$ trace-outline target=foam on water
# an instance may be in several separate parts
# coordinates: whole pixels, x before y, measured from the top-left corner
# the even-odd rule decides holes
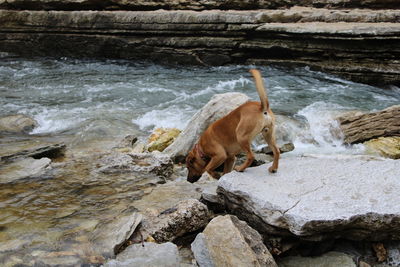
[[[139,131],[146,137],[155,127],[174,127],[183,129],[192,115],[208,102],[215,93],[240,92],[248,95],[251,99],[259,100],[249,69],[256,66],[192,67],[178,68],[139,63],[121,60],[80,60],[64,58],[60,59],[37,58],[29,60],[2,53],[0,57],[0,115],[20,113],[34,117],[40,125],[31,134],[57,134],[61,132],[68,132],[82,138],[89,138],[96,131],[112,135]],[[278,116],[278,137],[282,142],[293,141],[296,146],[295,153],[328,153],[341,152],[358,153],[361,149],[344,147],[334,118],[341,113],[350,110],[370,111],[377,110],[400,103],[400,89],[394,86],[387,90],[348,81],[324,73],[312,71],[306,68],[259,67],[263,75],[272,109]],[[107,127],[117,129],[108,132]]]

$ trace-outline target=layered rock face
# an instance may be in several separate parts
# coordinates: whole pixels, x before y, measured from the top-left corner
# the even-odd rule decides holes
[[[28,55],[123,58],[137,60],[150,60],[163,63],[211,65],[240,64],[300,64],[336,74],[357,81],[375,84],[400,84],[400,64],[398,60],[400,54],[399,25],[400,9],[339,9],[315,8],[309,6],[332,7],[395,8],[398,4],[393,1],[320,1],[295,2],[302,7],[292,7],[294,2],[288,1],[229,1],[200,1],[196,2],[168,1],[111,1],[103,5],[89,1],[38,1],[29,5],[23,5],[26,1],[0,1],[0,8],[48,9],[52,11],[12,10],[0,9],[0,51]],[[157,8],[176,9],[172,10],[138,11]],[[290,9],[246,10],[261,8],[285,8]],[[115,8],[120,11],[102,11]],[[96,11],[83,11],[86,9],[99,9]],[[137,11],[122,11],[123,8]],[[221,10],[230,8],[238,10]]]

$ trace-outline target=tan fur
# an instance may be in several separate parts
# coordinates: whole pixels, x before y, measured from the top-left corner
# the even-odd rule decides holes
[[[277,172],[280,153],[275,140],[275,118],[270,108],[263,82],[259,70],[252,69],[250,72],[254,76],[255,83],[261,102],[252,101],[243,104],[222,118],[210,125],[200,138],[198,143],[189,153],[186,159],[186,163],[188,170],[188,181],[193,182],[197,181],[206,170],[212,177],[219,179],[219,174],[214,170],[224,162],[224,174],[232,171],[236,159],[236,155],[243,151],[246,153],[247,159],[242,165],[235,167],[235,170],[241,172],[251,165],[254,159],[254,155],[251,149],[251,141],[261,132],[269,147],[272,149],[274,157],[273,163],[269,170],[271,172]]]

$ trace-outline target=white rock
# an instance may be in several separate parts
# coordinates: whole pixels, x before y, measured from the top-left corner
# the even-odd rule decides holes
[[[171,158],[181,160],[185,158],[190,150],[194,145],[202,134],[210,124],[226,115],[231,111],[249,100],[247,96],[241,93],[227,93],[223,94],[218,94],[213,96],[209,102],[192,117],[186,127],[172,144],[163,151],[171,156]]]
[[[252,227],[262,233],[268,233],[289,232],[305,239],[318,240],[324,237],[376,240],[395,239],[400,239],[400,193],[400,170],[398,161],[392,160],[375,160],[345,157],[308,158],[307,157],[282,159],[280,163],[280,168],[276,174],[268,173],[266,165],[246,169],[244,173],[232,172],[222,177],[219,181],[218,193],[226,198],[225,205],[230,211],[251,222]]]

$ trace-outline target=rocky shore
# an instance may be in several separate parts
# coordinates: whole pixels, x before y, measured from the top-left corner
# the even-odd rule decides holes
[[[196,184],[186,182],[186,166],[178,163],[205,126],[247,99],[245,95],[234,93],[217,95],[193,117],[190,124],[177,136],[178,130],[156,130],[147,144],[139,144],[136,137],[128,136],[107,152],[94,147],[78,154],[61,143],[52,142],[50,138],[25,135],[26,125],[35,125],[34,121],[20,115],[1,119],[2,149],[0,156],[0,180],[4,213],[9,216],[0,228],[0,262],[5,266],[175,266],[286,266],[366,266],[398,266],[400,246],[399,173],[398,161],[377,156],[379,149],[372,155],[347,155],[282,157],[278,173],[270,174],[267,169],[270,160],[265,149],[258,151],[256,165],[242,173],[232,172],[216,180],[204,175]],[[376,121],[391,121],[392,116],[386,117],[387,112],[397,112],[398,107],[394,106],[382,111],[369,114],[345,114],[338,120],[349,127],[346,122],[370,116],[379,117]],[[393,123],[389,136],[372,136],[382,138],[396,138],[400,131],[400,125]],[[227,110],[220,113],[215,105],[216,99]],[[293,144],[280,147],[282,152],[293,150]],[[399,153],[400,147],[395,144],[391,149]],[[11,223],[14,219],[23,220],[23,225],[18,222]],[[168,146],[155,145],[159,140]],[[156,147],[163,151],[147,151]],[[15,210],[14,202],[19,204]]]
[[[400,80],[399,52],[399,4],[395,1],[250,1],[108,1],[101,4],[91,1],[35,1],[30,3],[18,1],[0,1],[0,51],[29,56],[102,57],[152,61],[170,64],[220,65],[233,64],[258,64],[263,65],[278,64],[307,66],[359,82],[382,85],[394,84],[398,85]]]

